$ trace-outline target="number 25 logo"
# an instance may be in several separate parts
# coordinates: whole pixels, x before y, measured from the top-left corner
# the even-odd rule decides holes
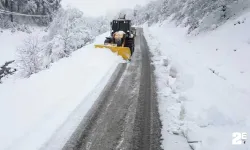
[[[247,138],[247,133],[243,132],[242,133],[238,132],[234,132],[233,134],[232,132],[232,139],[233,137],[232,141],[232,145],[238,145],[245,144],[246,141],[245,141]]]

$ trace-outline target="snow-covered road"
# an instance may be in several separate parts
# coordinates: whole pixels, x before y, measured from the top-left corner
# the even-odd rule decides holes
[[[94,106],[77,129],[65,146],[64,150],[72,149],[81,150],[100,150],[121,149],[146,150],[155,149],[160,150],[160,123],[155,92],[154,78],[152,72],[152,68],[149,57],[147,44],[143,34],[142,29],[138,29],[136,39],[135,53],[133,54],[132,61],[127,64],[120,64]]]
[[[68,149],[73,147],[77,149],[100,149],[104,150],[117,149],[160,149],[160,124],[155,89],[154,78],[146,41],[143,34],[143,30],[139,29],[136,38],[135,52],[130,63],[127,63],[119,56],[106,49],[95,49],[92,44],[85,47],[73,53],[71,57],[62,59],[52,65],[50,69],[42,71],[33,75],[27,79],[21,79],[13,80],[14,78],[6,79],[4,83],[0,85],[0,116],[2,120],[0,127],[0,149],[15,150],[52,150]],[[105,38],[106,34],[98,37],[94,43],[102,43]]]

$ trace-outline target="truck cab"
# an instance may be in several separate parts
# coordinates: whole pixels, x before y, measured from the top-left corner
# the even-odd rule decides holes
[[[113,20],[111,23],[111,30],[112,28],[111,32],[111,36],[116,32],[121,31],[125,32],[127,37],[131,37],[132,36],[131,29],[131,20],[121,19],[116,19],[118,20]]]

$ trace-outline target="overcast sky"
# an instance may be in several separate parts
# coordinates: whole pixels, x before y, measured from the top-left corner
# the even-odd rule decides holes
[[[69,5],[73,7],[79,8],[81,10],[86,14],[88,15],[95,16],[105,15],[108,13],[112,12],[116,12],[121,9],[124,8],[133,8],[136,4],[140,4],[143,5],[152,0],[62,0],[62,4],[64,8],[65,7]]]

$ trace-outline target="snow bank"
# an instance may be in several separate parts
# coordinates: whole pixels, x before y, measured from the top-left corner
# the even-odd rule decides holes
[[[65,142],[91,106],[95,100],[91,95],[97,97],[106,83],[119,62],[122,62],[122,58],[108,50],[104,49],[97,49],[93,48],[93,45],[89,45],[73,53],[71,57],[62,59],[52,65],[50,69],[42,71],[33,75],[27,79],[18,80],[14,81],[10,79],[6,80],[0,87],[0,116],[1,120],[0,131],[0,149],[23,150],[33,150],[41,148],[54,134],[61,135],[61,140],[60,142]],[[104,34],[96,39],[96,43],[103,43]],[[70,121],[70,124],[68,124],[67,131],[63,128],[62,128],[66,121]]]
[[[232,132],[246,132],[250,135],[250,108],[250,58],[250,32],[249,28],[250,24],[250,12],[239,18],[229,21],[224,25],[209,33],[205,33],[195,37],[187,37],[186,34],[187,29],[174,27],[176,26],[168,21],[149,28],[145,26],[144,29],[146,37],[152,53],[154,53],[153,62],[156,67],[155,73],[159,90],[159,107],[161,118],[163,125],[162,133],[164,138],[163,145],[164,149],[179,149],[183,150],[192,148],[196,150],[232,150],[249,149],[250,145],[249,141],[242,145],[232,145]]]

